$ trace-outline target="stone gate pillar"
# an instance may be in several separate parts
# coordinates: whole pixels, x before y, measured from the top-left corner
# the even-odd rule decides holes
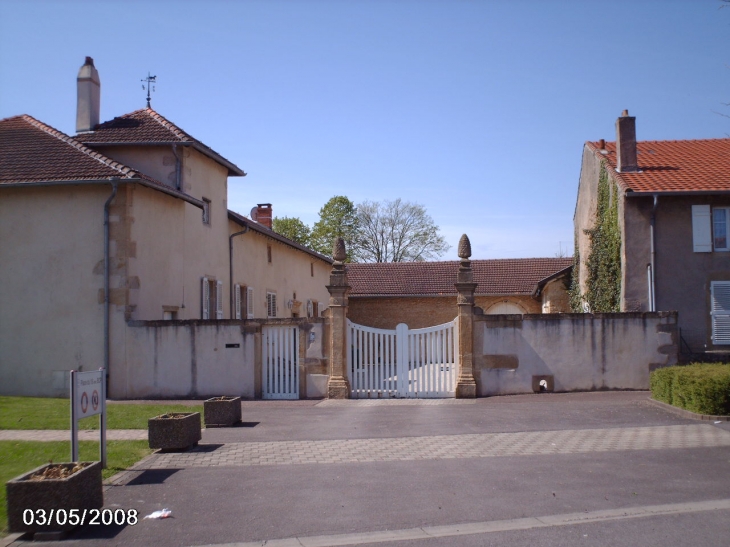
[[[471,252],[470,241],[465,233],[459,241],[458,252],[461,261],[455,285],[457,292],[457,302],[458,312],[457,321],[458,337],[459,373],[456,388],[456,398],[476,398],[476,384],[473,369],[473,330],[474,294],[477,284],[473,280],[473,273],[470,260]]]
[[[347,276],[344,261],[346,257],[345,241],[339,237],[334,241],[333,254],[334,262],[330,277],[330,284],[326,287],[330,294],[329,304],[330,314],[330,330],[328,354],[329,377],[328,382],[328,398],[335,399],[349,399],[350,387],[346,374],[347,358],[346,338],[348,298],[347,294],[350,288],[347,281]]]

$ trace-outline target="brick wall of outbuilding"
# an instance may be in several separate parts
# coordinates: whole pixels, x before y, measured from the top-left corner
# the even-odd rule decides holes
[[[348,318],[355,323],[376,328],[393,329],[400,323],[405,323],[412,329],[432,326],[452,321],[457,315],[456,294],[440,297],[430,297],[426,296],[412,297],[351,297],[349,301]],[[512,296],[475,296],[475,305],[482,308],[485,312],[494,304],[505,301],[513,303],[523,309],[525,313],[541,313],[541,303],[529,296],[521,295]]]

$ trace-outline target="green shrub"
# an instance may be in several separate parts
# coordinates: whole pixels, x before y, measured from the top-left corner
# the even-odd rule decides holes
[[[650,382],[652,397],[656,400],[663,402],[697,413],[715,415],[730,415],[730,364],[694,363],[689,365],[669,367],[655,370],[651,373]]]

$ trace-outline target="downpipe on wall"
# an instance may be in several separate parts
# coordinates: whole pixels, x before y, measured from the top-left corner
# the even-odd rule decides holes
[[[234,233],[229,236],[229,283],[230,305],[230,318],[235,320],[235,310],[234,293],[233,289],[234,285],[233,278],[233,238],[237,236],[245,234],[250,230],[247,224],[244,230]]]
[[[110,205],[116,196],[117,192],[117,182],[113,180],[111,194],[104,204],[104,364],[106,384],[106,392],[109,393],[109,375],[110,351],[110,317],[109,313],[110,309],[110,240],[109,219],[110,215],[109,211]]]
[[[656,311],[655,282],[656,271],[655,264],[656,251],[655,238],[655,220],[658,203],[658,194],[653,194],[653,204],[650,221],[650,263],[648,267],[649,295],[649,301],[650,311],[652,312]]]

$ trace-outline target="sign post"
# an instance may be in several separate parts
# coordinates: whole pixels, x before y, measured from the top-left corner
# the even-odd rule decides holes
[[[71,391],[71,461],[75,462],[79,461],[78,432],[78,419],[100,414],[100,459],[103,468],[106,468],[106,384],[104,376],[104,368],[97,371],[85,372],[71,371],[70,387]]]

